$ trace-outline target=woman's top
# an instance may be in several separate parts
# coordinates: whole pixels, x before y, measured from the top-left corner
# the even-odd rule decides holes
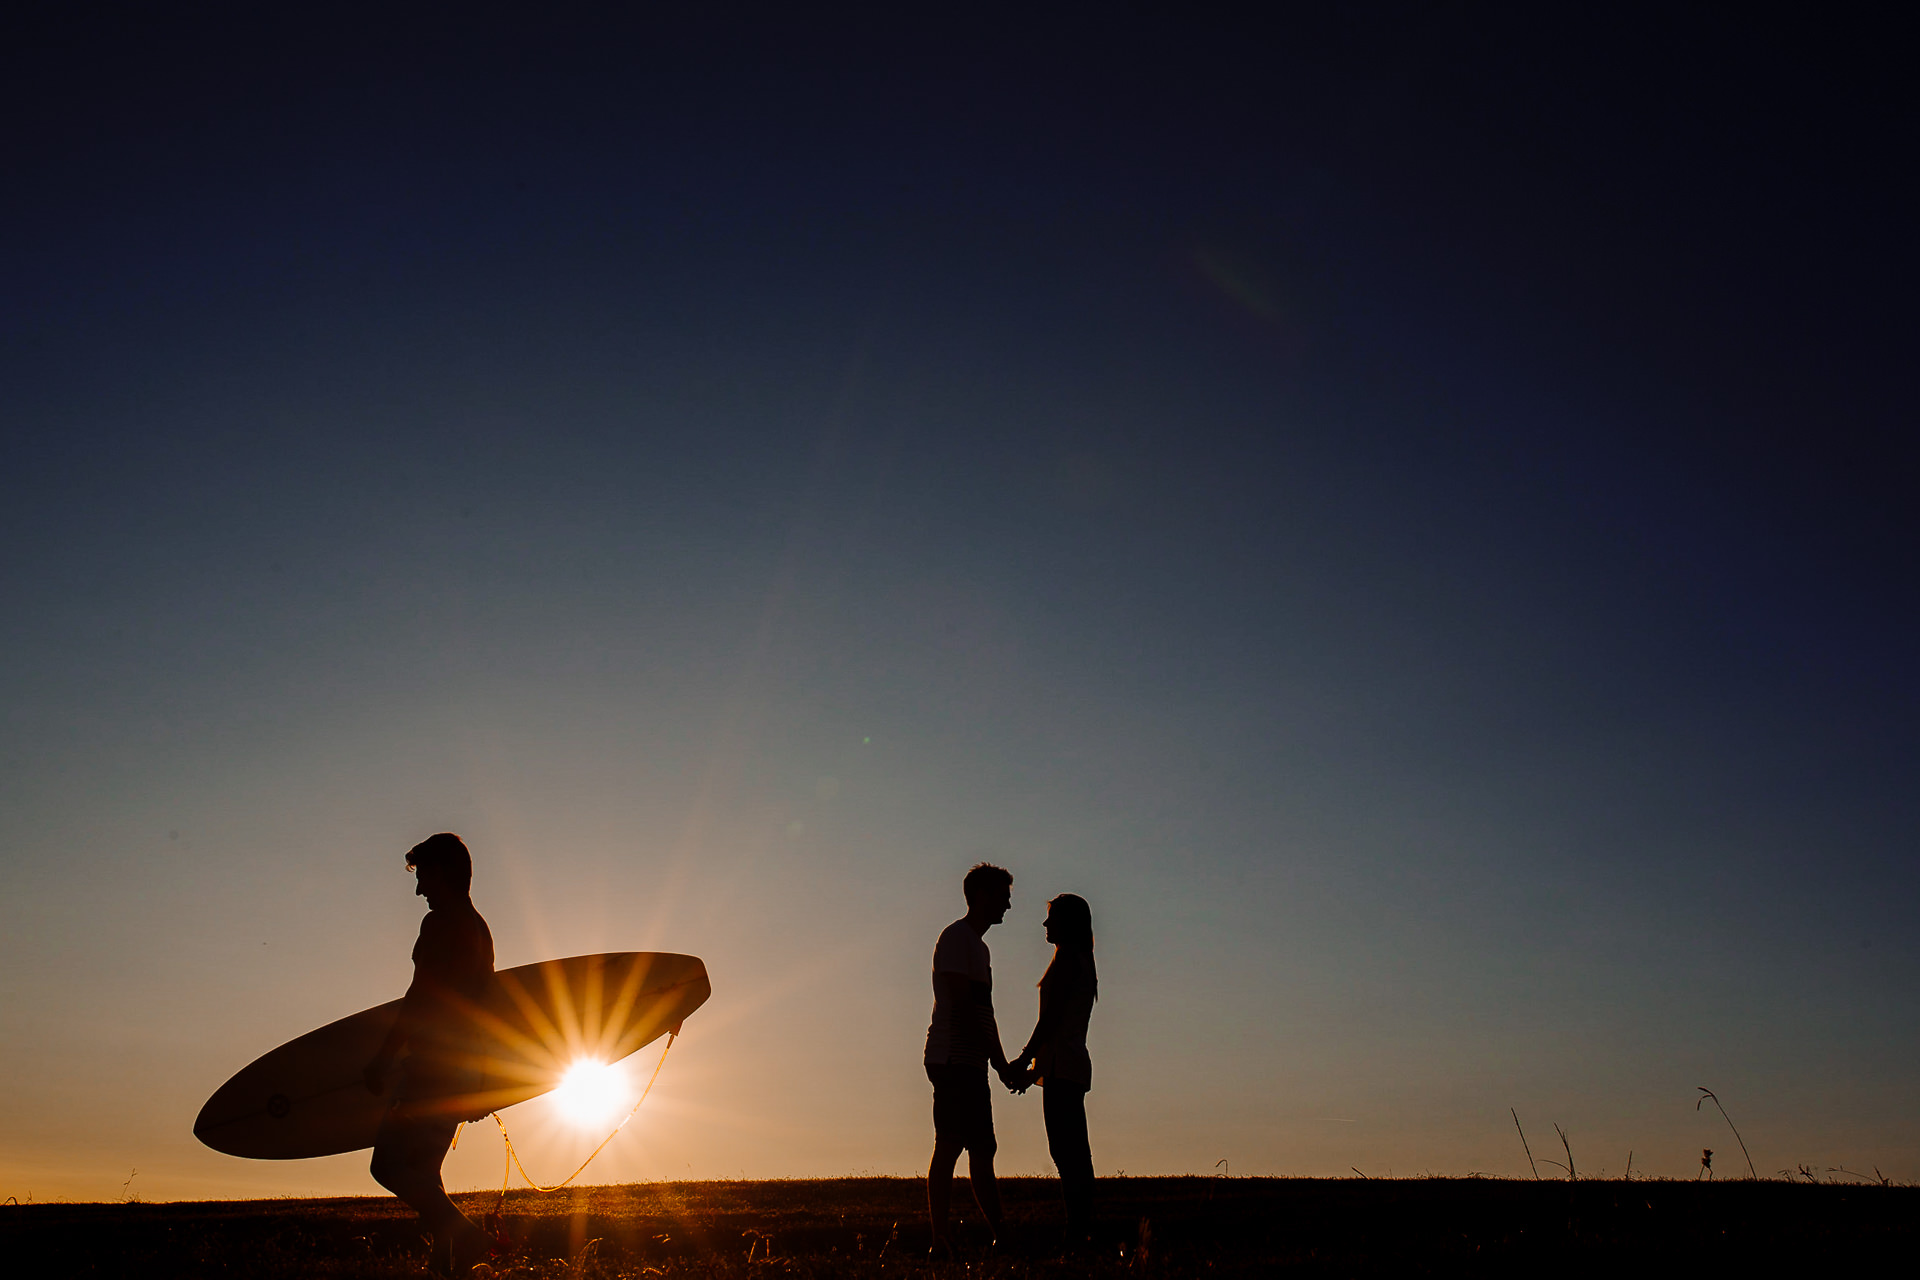
[[[1091,1085],[1091,1062],[1086,1039],[1096,992],[1093,961],[1090,953],[1060,947],[1040,983],[1040,1018],[1022,1056],[1032,1055],[1042,1086],[1055,1082],[1075,1084],[1088,1089]]]

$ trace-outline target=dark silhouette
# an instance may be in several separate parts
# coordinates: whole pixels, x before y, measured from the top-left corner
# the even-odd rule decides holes
[[[928,1204],[935,1250],[946,1249],[953,1174],[960,1152],[968,1152],[970,1181],[976,1202],[996,1238],[1001,1233],[1002,1209],[993,1167],[996,1144],[986,1070],[990,1064],[1010,1088],[1015,1080],[1003,1052],[993,1011],[990,953],[983,939],[986,931],[1003,920],[1011,904],[1011,872],[982,862],[971,869],[962,881],[968,913],[942,931],[934,951],[932,973],[935,1001],[923,1058],[934,1093],[935,1145],[928,1176]]]
[[[400,1063],[398,1088],[377,1133],[369,1170],[378,1182],[414,1208],[434,1238],[432,1266],[435,1273],[462,1274],[487,1255],[490,1243],[486,1234],[454,1205],[444,1190],[440,1169],[461,1121],[479,1118],[457,1100],[477,1090],[471,1011],[484,1003],[493,981],[494,949],[489,927],[470,902],[471,855],[459,836],[443,832],[420,843],[407,853],[406,867],[417,874],[416,892],[430,905],[412,954],[415,973],[392,1031],[363,1073],[369,1091],[384,1094],[389,1072]]]
[[[1042,1086],[1044,1116],[1050,1151],[1061,1178],[1070,1241],[1084,1241],[1090,1225],[1094,1177],[1085,1109],[1092,1073],[1086,1037],[1098,984],[1094,955],[1094,936],[1089,904],[1077,895],[1062,894],[1052,899],[1044,926],[1046,939],[1057,947],[1054,957],[1039,984],[1039,1017],[1035,1029],[1008,1073],[1014,1077],[1009,1087],[1021,1091],[1036,1081]]]

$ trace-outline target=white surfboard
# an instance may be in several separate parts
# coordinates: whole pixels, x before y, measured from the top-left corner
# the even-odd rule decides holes
[[[473,1012],[476,1049],[464,1092],[434,1101],[447,1114],[468,1120],[551,1091],[571,1064],[582,1060],[617,1061],[672,1030],[708,999],[712,989],[703,963],[695,957],[670,953],[602,953],[541,962],[497,972],[494,996]],[[370,1147],[393,1094],[372,1094],[361,1075],[397,1019],[401,1002],[396,1000],[347,1017],[285,1043],[242,1069],[213,1094],[195,1120],[194,1135],[213,1149],[237,1156],[272,1159],[308,1158]]]

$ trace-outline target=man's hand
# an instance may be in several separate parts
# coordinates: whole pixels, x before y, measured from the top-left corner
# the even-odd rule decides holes
[[[1025,1052],[1018,1058],[1009,1062],[1002,1074],[1002,1080],[1012,1092],[1023,1093],[1038,1080],[1038,1072],[1034,1069],[1035,1055],[1030,1052]]]

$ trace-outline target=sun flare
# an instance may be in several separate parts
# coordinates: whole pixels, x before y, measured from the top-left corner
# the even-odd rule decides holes
[[[561,1115],[570,1122],[581,1127],[591,1127],[614,1122],[629,1103],[629,1085],[624,1072],[614,1065],[589,1059],[576,1062],[568,1068],[552,1096]]]

